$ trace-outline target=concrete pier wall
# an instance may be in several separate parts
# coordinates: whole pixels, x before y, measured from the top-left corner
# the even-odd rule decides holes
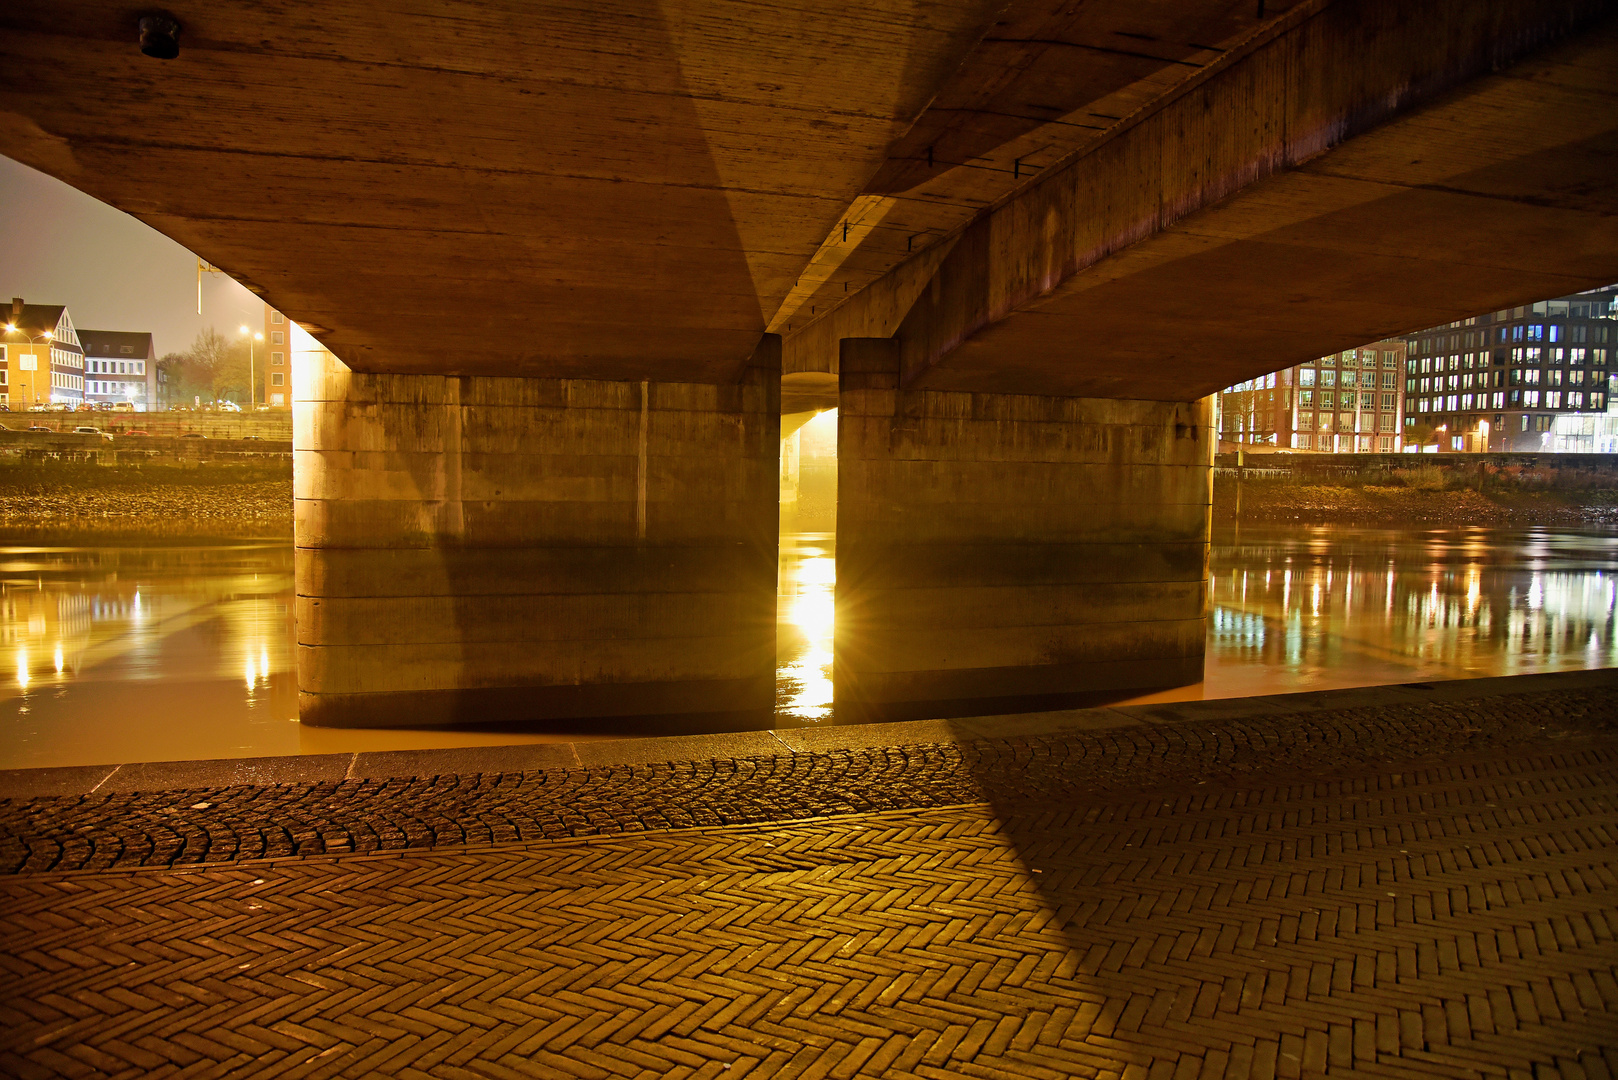
[[[330,357],[310,359],[298,373],[295,432],[298,675],[302,721],[327,726],[481,725],[493,722],[680,714],[768,714],[773,702],[779,417],[779,338],[766,335],[739,382],[731,385],[354,373]]]
[[[944,703],[1070,695],[1182,685],[1202,679],[1213,441],[1210,404],[908,390],[899,388],[899,345],[892,339],[844,339],[840,360],[836,703],[839,716],[939,715]]]

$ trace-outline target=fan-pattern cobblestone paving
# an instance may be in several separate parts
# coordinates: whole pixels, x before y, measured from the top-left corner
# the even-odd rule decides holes
[[[1618,701],[1589,691],[830,754],[530,775],[31,800],[5,811],[12,875],[0,880],[6,984],[0,991],[0,1074],[11,1076],[794,1077],[1127,1077],[1133,1080],[1333,1076],[1606,1078],[1618,1074]]]

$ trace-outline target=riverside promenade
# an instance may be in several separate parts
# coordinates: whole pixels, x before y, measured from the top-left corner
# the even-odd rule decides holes
[[[543,746],[33,770],[0,774],[0,1073],[7,1076],[792,1077],[1125,1077],[1135,1080],[1331,1076],[1609,1078],[1618,1062],[1618,671],[1598,671],[1033,715]]]

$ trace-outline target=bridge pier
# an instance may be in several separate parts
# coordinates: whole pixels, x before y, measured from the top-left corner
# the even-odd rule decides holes
[[[767,334],[735,384],[358,374],[324,353],[299,360],[295,422],[297,642],[301,719],[320,726],[469,726],[496,722],[683,715],[766,721],[774,698],[780,341]]]
[[[901,389],[898,339],[852,338],[841,341],[835,693],[839,718],[920,716],[1028,707],[1032,698],[1063,698],[1188,684],[1202,680],[1213,433],[1210,402],[1181,403]]]

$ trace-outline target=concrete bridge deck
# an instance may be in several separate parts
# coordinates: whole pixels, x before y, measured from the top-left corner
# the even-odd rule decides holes
[[[6,988],[0,995],[0,1070],[9,1075],[932,1077],[1608,1077],[1618,1071],[1618,694],[1618,672],[1600,671],[1123,709],[552,747],[39,771],[0,776]]]

